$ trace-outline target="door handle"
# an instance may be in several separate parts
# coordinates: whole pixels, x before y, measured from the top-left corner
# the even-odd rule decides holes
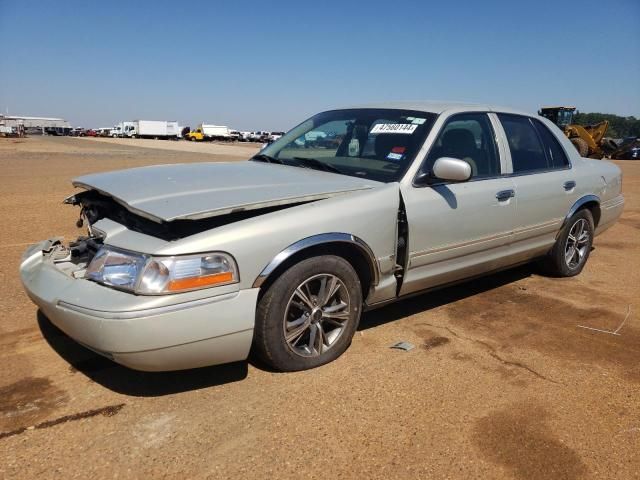
[[[563,187],[566,191],[572,190],[576,186],[576,182],[572,180],[570,181],[568,181],[564,182]]]
[[[500,191],[496,193],[496,197],[499,201],[503,201],[513,197],[515,197],[515,191],[512,189],[508,189],[510,190],[506,190]]]

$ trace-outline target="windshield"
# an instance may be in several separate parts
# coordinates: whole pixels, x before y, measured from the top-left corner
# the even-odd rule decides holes
[[[432,113],[395,109],[345,109],[321,113],[302,123],[262,150],[254,159],[307,168],[314,168],[384,182],[398,181],[410,165],[422,145],[434,122],[436,115]]]
[[[565,127],[570,124],[572,123],[573,113],[573,111],[567,110],[561,110],[558,112],[558,116],[557,125],[561,127]]]

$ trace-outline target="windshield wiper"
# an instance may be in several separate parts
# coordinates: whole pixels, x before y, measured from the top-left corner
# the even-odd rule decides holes
[[[283,164],[282,160],[263,154],[255,154],[251,159],[252,161],[256,161],[268,163]]]
[[[341,170],[337,168],[332,165],[323,162],[313,158],[299,157],[292,157],[292,159],[297,161],[305,167],[324,171],[341,174],[345,174]]]

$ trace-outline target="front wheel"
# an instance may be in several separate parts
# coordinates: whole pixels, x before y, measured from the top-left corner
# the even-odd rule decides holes
[[[266,364],[279,371],[295,371],[313,368],[327,363],[339,357],[349,346],[359,321],[362,307],[362,293],[359,279],[351,264],[341,257],[326,255],[304,260],[285,271],[268,289],[259,302],[254,333],[253,350]]]
[[[562,277],[567,277],[574,276],[580,273],[584,267],[589,257],[593,241],[594,229],[593,217],[590,211],[586,209],[582,209],[572,216],[568,221],[558,237],[551,251],[543,262],[543,267],[546,272],[552,275]]]

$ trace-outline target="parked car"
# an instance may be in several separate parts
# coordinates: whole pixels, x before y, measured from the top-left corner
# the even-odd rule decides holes
[[[268,140],[271,142],[273,142],[277,140],[282,137],[285,133],[286,132],[271,132],[269,136],[268,135]]]
[[[97,130],[89,129],[85,131],[85,136],[90,137],[94,137],[98,136],[98,135],[96,131]]]
[[[86,135],[86,132],[84,128],[77,127],[72,129],[71,130],[69,134],[71,136],[81,137]]]
[[[634,137],[628,137],[623,139],[612,156],[613,159],[628,160],[636,160],[640,159],[640,138]]]
[[[249,136],[249,140],[255,142],[265,142],[267,138],[270,134],[270,132],[264,131],[254,131],[256,132],[252,132]]]
[[[110,127],[104,127],[96,129],[97,135],[97,136],[102,137],[106,137],[110,136],[112,128]]]
[[[313,368],[337,358],[348,348],[363,311],[466,279],[535,260],[556,277],[579,275],[589,257],[594,237],[613,225],[623,210],[620,169],[611,162],[582,158],[558,128],[538,115],[487,106],[417,103],[334,110],[321,113],[300,124],[248,161],[154,166],[81,176],[72,183],[82,190],[65,201],[79,207],[88,234],[67,245],[55,237],[29,247],[23,257],[19,272],[28,295],[54,324],[80,343],[121,364],[140,370],[173,370],[244,360],[251,349],[271,367],[285,371]],[[335,148],[305,148],[307,134],[312,131],[343,139]]]

